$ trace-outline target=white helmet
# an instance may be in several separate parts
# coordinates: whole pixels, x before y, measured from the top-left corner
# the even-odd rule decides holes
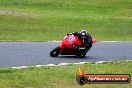
[[[86,39],[88,37],[88,33],[87,30],[83,30],[79,33],[81,34],[81,39]]]

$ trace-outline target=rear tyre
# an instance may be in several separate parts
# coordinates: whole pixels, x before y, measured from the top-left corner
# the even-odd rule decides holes
[[[51,57],[57,57],[60,53],[60,49],[61,48],[57,47],[51,51],[50,54]]]

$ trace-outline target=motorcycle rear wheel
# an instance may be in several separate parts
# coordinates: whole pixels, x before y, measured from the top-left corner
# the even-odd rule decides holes
[[[61,48],[57,47],[51,51],[50,54],[51,57],[57,57],[60,53],[60,49]]]

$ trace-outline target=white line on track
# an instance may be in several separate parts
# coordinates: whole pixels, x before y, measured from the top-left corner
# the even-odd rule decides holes
[[[33,65],[36,67],[48,66],[48,67],[61,66],[65,66],[71,64],[76,64],[74,65],[80,64],[91,63],[89,62],[81,62],[77,63],[61,63],[57,65],[56,64],[52,64],[42,65]],[[21,66],[19,67],[10,67],[16,69],[21,69],[31,67],[29,66]],[[113,62],[111,61],[98,61],[94,63],[96,64],[100,64],[106,62]],[[124,60],[127,61],[132,61],[132,60]]]

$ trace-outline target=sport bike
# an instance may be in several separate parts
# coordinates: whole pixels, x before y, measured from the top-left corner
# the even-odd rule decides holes
[[[73,34],[66,36],[62,39],[62,43],[51,51],[50,54],[51,57],[57,57],[59,55],[73,55],[83,57],[84,57],[86,56],[81,54],[83,54],[84,51],[85,53],[86,48],[85,47],[81,47],[82,43],[83,42],[79,40],[78,36],[74,36]],[[96,39],[92,37],[92,43],[93,45],[96,41]]]

